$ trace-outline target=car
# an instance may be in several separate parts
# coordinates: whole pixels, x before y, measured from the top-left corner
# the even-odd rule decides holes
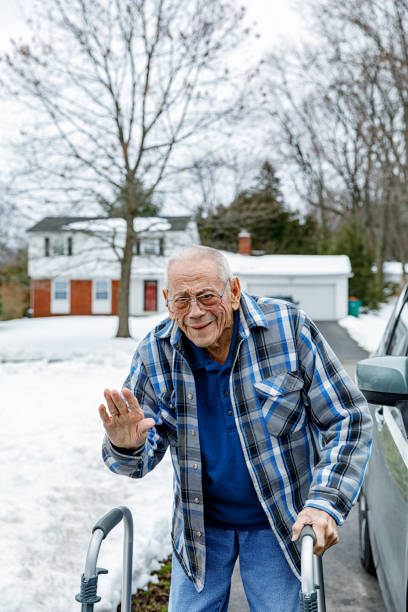
[[[373,443],[371,457],[359,497],[359,527],[360,559],[365,570],[377,576],[385,604],[388,612],[408,612],[408,285],[406,285],[398,298],[376,353],[371,357],[358,362],[356,373],[357,384],[367,399],[373,420]]]

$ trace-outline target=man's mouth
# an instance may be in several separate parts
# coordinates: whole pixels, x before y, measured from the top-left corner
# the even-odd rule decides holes
[[[190,326],[192,329],[197,330],[201,330],[209,326],[213,321],[208,321],[210,322],[203,323],[199,325]]]

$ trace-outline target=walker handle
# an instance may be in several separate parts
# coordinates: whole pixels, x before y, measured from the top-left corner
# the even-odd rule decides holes
[[[311,536],[313,540],[313,544],[317,543],[316,542],[316,536],[312,526],[310,525],[305,525],[302,529],[300,536],[300,542],[306,536]]]
[[[103,540],[107,536],[112,529],[121,521],[123,517],[123,511],[119,508],[114,508],[103,516],[97,521],[93,527],[92,532],[93,534],[98,528],[104,533]]]

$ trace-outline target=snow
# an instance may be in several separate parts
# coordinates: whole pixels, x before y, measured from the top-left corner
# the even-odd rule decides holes
[[[70,230],[98,232],[124,232],[126,228],[125,220],[121,218],[108,218],[104,219],[96,219],[84,221],[78,221],[69,223],[62,229]],[[171,225],[167,220],[157,217],[139,217],[134,219],[133,226],[135,232],[143,232],[147,231],[151,232],[164,231],[171,229]]]
[[[63,317],[15,320],[0,322],[0,346],[1,404],[3,408],[3,434],[0,454],[2,462],[2,503],[0,507],[1,546],[0,551],[0,607],[9,612],[35,611],[74,612],[81,608],[74,598],[79,589],[92,527],[98,518],[114,507],[126,504],[132,512],[135,524],[133,578],[133,590],[146,585],[152,572],[171,551],[170,530],[172,499],[172,468],[168,452],[158,467],[140,481],[111,474],[103,464],[100,451],[103,429],[97,411],[105,387],[120,389],[127,373],[136,342],[163,317],[159,315],[131,319],[132,339],[114,339],[117,317]],[[122,526],[117,526],[102,544],[97,566],[107,568],[110,574],[99,577],[98,592],[102,599],[95,609],[112,612],[119,601],[122,575]],[[340,323],[369,353],[376,349],[394,304],[383,304],[378,312],[343,319]]]
[[[80,611],[80,604],[73,600],[79,588],[92,527],[98,518],[115,506],[126,505],[132,512],[135,524],[133,578],[133,590],[146,585],[151,573],[171,551],[170,528],[172,497],[172,468],[168,453],[157,468],[141,480],[130,479],[108,472],[101,458],[102,426],[97,411],[105,387],[121,389],[136,345],[136,339],[113,339],[117,317],[58,317],[58,318],[14,320],[0,323],[0,340],[1,404],[3,408],[2,465],[2,501],[0,513],[1,548],[0,607],[9,612],[53,610],[57,612]],[[102,599],[95,609],[112,612],[120,599],[122,568],[122,526],[117,526],[102,544],[98,565],[110,571],[99,579],[98,592]],[[139,339],[161,319],[162,314],[149,317],[131,319],[132,333]]]
[[[360,314],[359,317],[348,316],[339,321],[339,324],[346,329],[350,336],[364,349],[369,353],[376,351],[378,347],[395,304],[395,298],[388,302],[380,305],[378,311],[371,311],[366,314]]]
[[[389,262],[384,262],[383,269],[384,273],[389,274],[398,274],[402,276],[402,263],[398,261],[387,261]],[[408,264],[405,264],[405,272],[408,272]]]
[[[264,274],[277,276],[298,275],[306,276],[315,275],[344,275],[349,276],[351,273],[351,265],[348,256],[343,255],[265,255],[256,257],[223,251],[230,265],[231,271],[235,274],[250,275],[262,275]]]

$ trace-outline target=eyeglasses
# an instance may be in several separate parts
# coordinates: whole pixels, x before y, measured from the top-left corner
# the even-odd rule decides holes
[[[179,297],[172,299],[167,299],[166,302],[167,307],[173,312],[180,314],[187,313],[190,309],[190,305],[194,300],[202,309],[207,309],[221,304],[224,293],[229,282],[229,278],[220,294],[213,292],[208,292],[192,297]]]

